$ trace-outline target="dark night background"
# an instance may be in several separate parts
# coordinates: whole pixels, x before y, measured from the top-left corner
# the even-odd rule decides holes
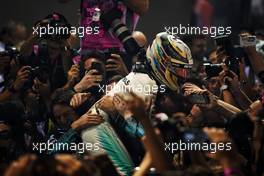
[[[57,0],[12,0],[2,2],[0,9],[0,27],[4,25],[8,20],[12,19],[20,21],[24,23],[29,27],[36,21],[44,17],[49,13],[55,11],[59,12],[66,16],[70,23],[74,25],[78,25],[78,11],[80,0],[73,0],[66,4],[61,4],[57,2]],[[147,34],[148,38],[152,38],[154,34],[159,32],[163,30],[164,25],[176,25],[180,23],[184,24],[188,24],[190,20],[191,8],[191,0],[178,1],[180,0],[150,0],[150,9],[148,13],[142,17],[139,23],[137,30],[140,30]]]
[[[57,0],[2,0],[0,7],[0,27],[7,23],[8,20],[13,19],[22,22],[28,26],[31,33],[32,31],[31,26],[38,20],[44,17],[48,14],[54,11],[64,14],[72,25],[78,26],[78,12],[80,0],[73,0],[66,4],[61,4],[57,2]],[[179,24],[186,25],[191,22],[191,12],[192,0],[150,0],[150,11],[142,17],[137,28],[145,33],[149,39],[152,39],[157,32],[164,31],[164,26],[179,26]],[[250,4],[251,0],[209,0],[214,6],[214,19],[212,24],[218,26],[222,25],[227,26],[232,26],[233,33],[248,24]]]

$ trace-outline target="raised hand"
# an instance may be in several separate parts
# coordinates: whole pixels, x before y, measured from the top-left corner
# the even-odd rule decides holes
[[[104,122],[104,121],[103,117],[100,116],[96,114],[85,113],[84,115],[83,115],[78,119],[71,124],[71,128],[72,128],[78,131],[82,131],[81,130],[86,128],[90,126],[97,125],[103,122]]]
[[[123,76],[126,76],[128,74],[128,70],[122,59],[120,55],[115,54],[111,54],[111,57],[106,61],[106,65],[105,67],[107,72],[113,71]]]
[[[113,103],[113,97],[111,96],[104,96],[97,104],[96,106],[108,114],[112,114],[112,115],[116,113],[116,109]]]
[[[184,96],[187,96],[193,93],[198,94],[202,94],[208,90],[202,89],[194,84],[190,83],[185,83],[182,87],[182,88],[184,92]]]
[[[69,81],[73,81],[74,80],[78,81],[80,78],[79,70],[78,65],[74,65],[76,64],[72,65],[70,70],[68,72],[68,78],[67,76],[68,80]]]
[[[87,99],[88,101],[88,98],[92,95],[89,93],[75,93],[70,102],[70,104],[73,108],[77,108],[83,104]]]
[[[21,68],[18,72],[15,80],[13,84],[13,88],[17,91],[21,89],[28,80],[29,82],[30,74],[30,66],[25,66]]]
[[[182,88],[184,92],[184,96],[189,96],[191,94],[200,94],[198,95],[204,94],[209,97],[209,102],[206,104],[198,104],[199,107],[203,108],[210,109],[216,106],[217,106],[217,99],[219,98],[214,95],[204,87],[203,88],[203,89],[191,83],[185,83]]]
[[[91,87],[95,86],[99,86],[101,81],[103,80],[103,76],[101,75],[95,75],[99,72],[97,70],[93,69],[89,71],[82,79],[74,88],[76,92],[83,92],[85,90],[89,89]]]
[[[134,93],[132,92],[128,92],[130,93],[118,93],[114,95],[113,99],[113,103],[118,112],[125,118],[127,117],[131,117],[133,114],[133,117],[139,120],[147,116],[147,104],[144,100]]]

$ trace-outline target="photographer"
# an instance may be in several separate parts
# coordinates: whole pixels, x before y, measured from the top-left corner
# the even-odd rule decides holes
[[[21,54],[25,65],[29,65],[33,67],[38,67],[36,66],[42,67],[49,68],[49,74],[51,82],[52,90],[62,87],[67,83],[67,71],[71,68],[72,62],[73,53],[67,40],[70,34],[68,33],[59,34],[55,33],[51,34],[48,33],[42,36],[35,32],[28,39],[21,47]],[[43,27],[48,28],[48,26],[55,28],[59,26],[69,28],[69,24],[64,16],[58,13],[54,13],[49,15],[45,18],[37,23],[34,27]]]
[[[85,0],[81,2],[81,26],[87,29],[89,28],[92,32],[88,34],[86,32],[82,38],[81,36],[81,54],[85,54],[93,50],[97,50],[102,52],[121,55],[122,59],[126,58],[124,61],[127,67],[130,68],[132,59],[129,53],[124,52],[124,47],[120,41],[120,37],[123,37],[122,32],[126,33],[125,31],[113,29],[112,22],[118,18],[122,24],[126,26],[131,33],[135,30],[140,15],[141,15],[147,11],[149,6],[149,0],[109,0],[99,1],[89,0]],[[59,2],[66,2],[70,0],[59,0]],[[113,27],[121,27],[119,25]]]
[[[206,79],[208,88],[226,102],[242,109],[247,109],[252,102],[249,97],[251,89],[252,85],[251,85],[248,77],[245,72],[246,70],[245,59],[240,55],[241,51],[234,47],[231,41],[230,36],[219,36],[215,38],[217,46],[215,51],[210,54],[210,59],[215,63],[213,64],[209,63],[205,63],[204,66],[207,77]]]
[[[0,102],[8,100],[10,100],[12,91],[8,91],[11,85],[13,79],[18,71],[20,66],[18,62],[19,58],[19,53],[18,49],[25,38],[26,36],[26,29],[24,25],[20,23],[14,21],[10,21],[9,23],[0,30]],[[16,83],[18,83],[19,77],[18,79],[17,77]],[[20,74],[16,76],[18,77],[21,75]]]
[[[87,91],[93,93],[93,97],[95,95],[105,94],[108,91],[106,83],[110,80],[117,75],[124,76],[128,75],[128,71],[120,55],[114,54],[106,55],[106,54],[96,50],[88,53],[82,56],[82,60],[80,61],[78,65],[73,65],[70,71],[73,76],[69,76],[68,80],[73,80],[74,83],[72,83],[75,92],[79,93]]]
[[[104,88],[106,80],[106,75],[105,60],[104,62],[105,57],[103,53],[95,51],[91,52],[86,54],[87,55],[82,56],[82,59],[78,66],[75,66],[77,71],[80,75],[80,82],[79,80],[74,84],[73,89],[76,93],[76,95],[82,93],[91,93],[91,95],[89,99],[85,104],[89,107],[97,101],[104,93]]]
[[[29,68],[31,67],[27,66],[24,66],[18,71],[16,76],[14,80],[7,80],[9,81],[9,85],[7,85],[3,91],[3,92],[0,93],[0,102],[7,101],[13,98],[15,98],[16,95],[20,94],[20,91],[23,87],[29,80],[30,73]]]
[[[35,70],[28,66],[23,66],[17,73],[16,77],[13,80],[9,78],[9,84],[4,92],[0,94],[1,100],[9,102],[14,100],[20,102],[23,109],[23,124],[25,120],[25,133],[24,135],[27,146],[26,146],[28,150],[32,150],[31,149],[32,142],[38,142],[46,140],[49,112],[51,88],[50,83],[48,77],[48,73],[43,70]]]

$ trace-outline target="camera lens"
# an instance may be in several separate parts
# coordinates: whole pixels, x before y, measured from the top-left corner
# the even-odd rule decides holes
[[[125,49],[128,54],[135,55],[140,51],[140,47],[139,46],[132,36],[131,33],[125,24],[124,25],[120,19],[122,15],[122,14],[119,10],[115,9],[107,13],[102,15],[101,18],[105,28],[107,29],[111,28],[114,34],[122,43]]]

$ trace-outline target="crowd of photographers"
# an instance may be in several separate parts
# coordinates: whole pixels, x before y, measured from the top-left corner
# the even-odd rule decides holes
[[[264,154],[264,43],[264,29],[257,31],[241,30],[240,43],[236,45],[230,36],[220,36],[213,39],[203,35],[192,35],[180,36],[181,40],[189,46],[193,60],[192,68],[186,68],[190,72],[184,81],[177,77],[180,87],[177,91],[172,88],[159,85],[159,91],[155,93],[156,102],[146,103],[139,93],[131,92],[119,95],[114,86],[121,82],[125,85],[138,81],[138,85],[153,84],[143,76],[151,72],[143,65],[144,51],[148,46],[148,41],[142,32],[134,31],[130,37],[126,30],[126,25],[117,20],[121,14],[110,11],[102,22],[115,31],[116,40],[110,45],[105,37],[103,49],[88,49],[90,45],[95,46],[97,39],[83,39],[81,49],[76,48],[77,38],[73,35],[46,35],[40,38],[37,34],[27,35],[26,27],[22,24],[12,21],[0,30],[0,172],[7,176],[18,175],[65,175],[69,176],[90,175],[173,175],[192,176],[196,175],[255,176],[263,176]],[[34,26],[59,25],[69,25],[62,14],[54,13],[37,22]],[[200,150],[187,150],[186,145],[192,143],[201,144],[230,144],[229,148]],[[48,148],[48,144],[59,144],[68,144],[75,147],[70,148],[56,147]],[[174,147],[181,142],[185,143],[185,148],[181,150]],[[80,148],[80,144],[86,144],[86,149]],[[143,12],[147,9],[136,10],[135,6],[135,12]],[[138,77],[132,74],[134,72],[140,72]],[[118,40],[122,40],[121,50],[117,47],[121,44]],[[107,94],[112,92],[116,94],[112,97]],[[159,48],[151,47],[157,53]],[[107,47],[116,43],[115,47]],[[170,48],[165,52],[170,53]]]

